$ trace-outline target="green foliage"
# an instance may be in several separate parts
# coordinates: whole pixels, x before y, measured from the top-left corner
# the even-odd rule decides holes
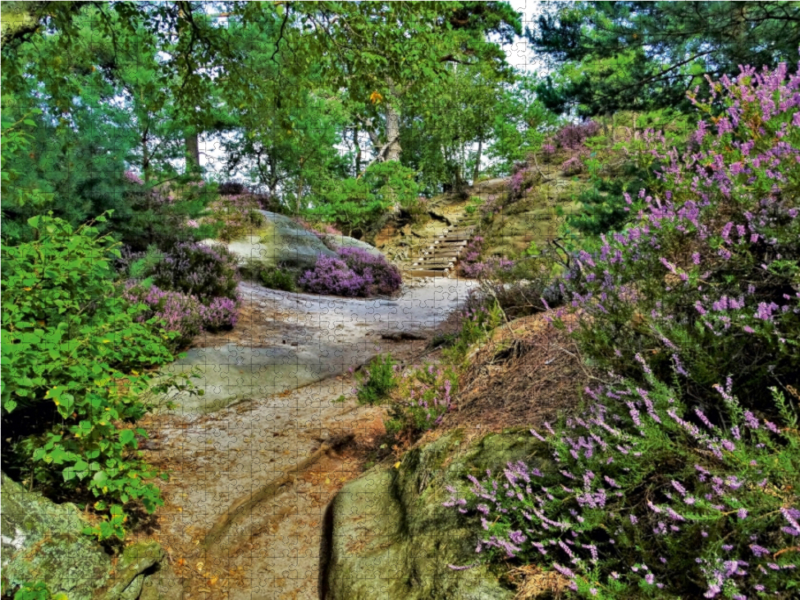
[[[145,430],[127,425],[142,417],[147,408],[137,397],[149,387],[150,379],[142,370],[173,360],[166,346],[170,336],[158,332],[157,323],[137,323],[139,308],[126,303],[113,283],[112,259],[119,256],[117,245],[108,235],[102,236],[90,224],[75,229],[63,220],[44,215],[27,221],[36,239],[16,246],[3,246],[2,300],[4,308],[2,316],[2,409],[7,413],[24,412],[32,416],[37,427],[13,447],[14,455],[31,462],[24,467],[35,481],[55,489],[85,488],[104,501],[95,507],[98,512],[110,512],[110,517],[91,531],[99,537],[122,536],[125,517],[120,505],[140,501],[149,513],[162,503],[158,487],[145,481],[157,475],[157,471],[142,460],[137,450],[139,438],[147,436]],[[104,500],[117,503],[108,508]]]
[[[504,88],[497,104],[493,109],[492,138],[487,154],[498,162],[491,169],[497,175],[506,175],[511,173],[515,164],[525,161],[531,153],[538,152],[550,133],[554,131],[558,123],[557,116],[544,105],[535,91],[539,81],[535,76],[519,75],[513,85]]]
[[[390,392],[398,386],[397,369],[397,364],[388,352],[386,355],[377,355],[363,371],[356,374],[358,383],[357,398],[359,403],[373,405],[379,404],[388,397]]]
[[[280,290],[289,292],[293,292],[297,291],[296,275],[288,270],[277,267],[261,269],[258,274],[260,280],[263,286],[267,288]]]
[[[412,438],[432,429],[440,423],[444,415],[452,408],[453,398],[457,392],[458,373],[451,365],[444,368],[429,364],[424,364],[419,367],[411,369],[400,377],[398,393],[394,394],[389,407],[389,415],[385,422],[387,433],[396,436],[408,436]]]
[[[576,105],[581,115],[600,115],[623,109],[644,110],[661,107],[673,107],[686,111],[691,107],[684,94],[696,86],[708,90],[707,76],[714,78],[735,72],[739,65],[773,66],[795,54],[800,41],[800,8],[794,4],[755,2],[598,2],[555,3],[553,8],[539,17],[538,23],[526,32],[535,50],[552,58],[561,65],[561,70],[538,86],[539,97],[552,111],[565,112]]]
[[[491,331],[503,322],[503,311],[494,298],[484,299],[472,294],[468,301],[467,306],[462,314],[461,327],[455,342],[443,351],[443,357],[445,361],[456,366],[461,365],[464,361],[471,347],[478,342],[484,340]]]
[[[14,593],[13,600],[68,600],[67,594],[61,593],[53,595],[50,591],[46,583],[39,581],[37,582],[31,582],[23,583]]]
[[[309,212],[315,217],[334,224],[340,229],[350,235],[356,232],[363,234],[377,225],[390,208],[397,207],[413,211],[417,201],[419,188],[414,178],[415,172],[395,161],[372,164],[360,179],[350,178],[342,180],[330,180],[320,192],[319,203]]]

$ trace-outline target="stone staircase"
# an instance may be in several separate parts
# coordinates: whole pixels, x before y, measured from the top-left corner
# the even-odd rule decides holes
[[[409,253],[407,258],[399,265],[405,276],[416,277],[446,277],[451,276],[459,258],[471,239],[478,224],[478,215],[462,214],[457,218],[450,219],[451,224],[443,231],[437,235],[422,239],[418,245]]]

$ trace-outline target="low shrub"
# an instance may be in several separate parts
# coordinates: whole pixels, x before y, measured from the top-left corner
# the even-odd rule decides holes
[[[625,197],[633,220],[621,231],[602,237],[595,252],[579,251],[562,288],[571,306],[557,310],[552,322],[562,328],[561,312],[572,309],[580,318],[575,337],[592,366],[608,369],[607,383],[584,390],[591,400],[585,413],[543,434],[531,431],[542,443],[539,464],[511,463],[500,476],[488,472],[482,481],[472,476],[471,502],[456,490],[446,504],[466,513],[473,504],[484,532],[476,550],[491,560],[518,559],[545,563],[569,578],[579,596],[595,598],[703,598],[797,597],[797,562],[800,558],[800,443],[797,408],[800,367],[800,214],[796,194],[800,173],[800,78],[782,65],[772,71],[744,68],[739,76],[712,83],[712,99],[697,106],[712,117],[698,124],[692,152],[682,157],[658,135],[646,135],[652,154],[662,161],[663,197]],[[543,460],[549,449],[554,461]]]
[[[478,290],[471,290],[467,299],[466,305],[460,315],[460,329],[455,341],[444,350],[442,355],[445,362],[456,366],[462,363],[472,345],[486,338],[489,332],[498,326],[503,322],[503,313],[493,297],[483,294]]]
[[[262,209],[264,200],[258,196],[246,192],[237,194],[221,195],[208,205],[209,215],[203,218],[204,222],[214,227],[218,239],[228,241],[240,238],[265,226],[266,218],[258,211]]]
[[[384,355],[377,355],[363,371],[356,374],[357,383],[356,394],[359,403],[373,405],[379,404],[388,398],[390,392],[398,386],[397,362],[388,353]]]
[[[201,309],[204,330],[211,332],[228,329],[232,329],[236,324],[238,317],[239,302],[226,297],[218,297],[212,299],[210,303]]]
[[[141,323],[156,318],[166,331],[176,333],[170,341],[170,346],[177,349],[188,344],[203,331],[212,332],[233,327],[236,323],[238,315],[238,300],[222,297],[212,298],[206,307],[196,296],[162,289],[154,285],[148,287],[134,282],[129,282],[126,286],[124,297],[133,304],[143,304],[146,308],[137,318]]]
[[[150,266],[142,272],[143,276],[151,279],[154,284],[163,290],[179,292],[189,296],[195,296],[204,305],[210,303],[214,298],[223,297],[236,300],[238,279],[237,260],[226,248],[219,246],[213,247],[194,242],[176,244],[173,248],[164,254],[163,259]]]
[[[338,254],[345,262],[350,269],[367,280],[372,280],[368,285],[369,289],[367,295],[391,295],[401,288],[402,278],[399,270],[382,256],[375,255],[361,248],[343,247],[338,250]]]
[[[630,380],[586,390],[593,401],[585,413],[554,429],[545,423],[545,436],[533,429],[531,433],[542,441],[540,460],[535,467],[523,462],[509,463],[502,473],[487,472],[481,479],[470,476],[472,487],[465,495],[453,488],[445,505],[479,516],[482,530],[476,550],[485,560],[521,560],[547,564],[570,579],[581,598],[698,598],[795,597],[798,585],[800,521],[800,439],[797,432],[798,415],[780,391],[772,389],[775,412],[781,415],[776,424],[743,409],[732,393],[731,380],[716,389],[726,410],[726,425],[714,425],[700,410],[692,410],[679,400],[680,394],[651,376],[645,388]],[[543,459],[551,451],[554,463]]]
[[[686,397],[711,409],[712,386],[729,373],[751,409],[770,402],[765,390],[772,384],[800,386],[800,206],[796,192],[800,174],[800,98],[794,93],[800,79],[795,75],[788,78],[785,64],[774,71],[758,73],[746,66],[739,76],[715,84],[720,91],[707,103],[698,103],[700,110],[714,116],[707,121],[700,121],[692,137],[695,149],[682,156],[659,141],[663,136],[650,135],[651,150],[665,165],[660,174],[663,197],[655,197],[642,190],[636,199],[626,196],[627,208],[636,216],[624,230],[603,236],[595,252],[582,251],[576,256],[581,270],[567,275],[571,305],[588,316],[577,334],[584,353],[598,365],[641,382],[643,375],[634,356],[647,353],[654,373],[663,381],[672,381],[676,370]]]
[[[387,433],[412,437],[417,436],[439,425],[445,414],[452,409],[454,397],[457,391],[458,376],[451,367],[444,368],[429,364],[410,370],[402,375],[398,384],[398,393],[394,394],[389,410],[389,415],[385,422]]]
[[[399,270],[382,256],[375,256],[360,248],[341,248],[337,251],[338,257],[319,256],[314,269],[306,271],[297,282],[308,292],[354,297],[365,297],[377,295],[391,295],[401,287],[402,280]]]
[[[562,173],[566,176],[573,176],[582,173],[584,170],[585,166],[579,156],[573,156],[563,162],[560,166]]]
[[[150,513],[163,503],[158,488],[149,481],[159,473],[137,454],[138,440],[147,436],[144,429],[129,426],[143,416],[148,408],[139,397],[152,383],[144,370],[173,360],[167,345],[176,334],[163,330],[157,321],[142,322],[140,307],[130,305],[114,286],[112,260],[119,257],[118,244],[108,236],[101,236],[91,224],[75,229],[64,221],[47,215],[27,220],[35,235],[34,241],[3,247],[2,296],[2,409],[15,425],[9,428],[3,450],[4,465],[15,464],[19,474],[54,496],[81,488],[99,499],[93,509],[104,517],[89,532],[103,539],[114,535],[124,537],[126,517],[122,505],[139,502]],[[167,380],[156,390],[175,382]]]
[[[297,287],[295,275],[291,271],[277,267],[260,269],[258,272],[259,279],[264,286],[271,289],[275,289],[290,292],[296,292]]]
[[[549,145],[557,144],[561,148],[566,150],[579,151],[585,149],[584,142],[589,138],[596,135],[600,132],[601,128],[600,124],[595,121],[589,121],[577,124],[567,124],[557,131]]]

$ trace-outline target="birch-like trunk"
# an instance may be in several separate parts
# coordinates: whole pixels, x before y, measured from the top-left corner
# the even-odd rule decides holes
[[[386,104],[386,129],[388,146],[384,154],[384,161],[400,161],[402,149],[399,141],[400,127],[400,113],[393,105]]]

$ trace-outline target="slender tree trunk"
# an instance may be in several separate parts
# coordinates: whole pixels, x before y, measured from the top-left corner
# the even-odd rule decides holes
[[[186,166],[186,171],[189,172],[199,170],[200,164],[199,137],[195,130],[186,131],[184,138],[185,142]]]
[[[483,141],[482,137],[479,139],[475,165],[474,168],[472,185],[474,186],[477,182],[480,172],[480,168],[482,152],[482,145]]]
[[[300,171],[298,181],[297,193],[295,211],[295,216],[299,216],[300,212],[302,195],[303,191],[304,184],[304,180],[302,172],[303,164],[306,159],[301,157],[299,161],[300,167]]]
[[[389,145],[385,152],[385,161],[400,161],[402,149],[399,141],[400,125],[400,113],[393,105],[386,104],[386,124],[387,142]]]
[[[278,180],[277,171],[277,162],[274,153],[270,152],[268,156],[269,172],[269,183],[268,181],[270,200],[274,199],[276,196]]]
[[[356,175],[360,174],[361,170],[361,161],[362,157],[361,153],[361,149],[358,138],[359,138],[359,130],[358,126],[355,126],[353,132],[353,141],[356,152],[355,157],[355,171]]]
[[[142,152],[142,172],[145,183],[149,182],[150,168],[150,158],[148,146],[148,134],[149,128],[145,128],[141,138]]]

